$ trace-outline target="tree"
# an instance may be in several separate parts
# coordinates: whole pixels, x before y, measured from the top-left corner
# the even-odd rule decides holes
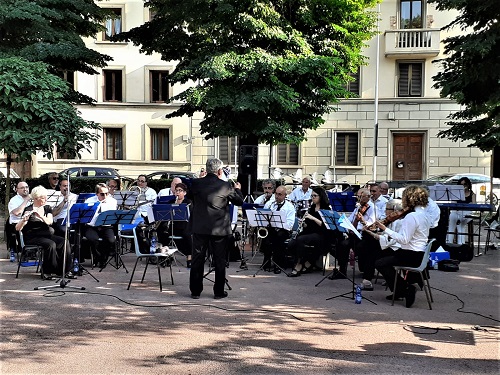
[[[23,57],[29,61],[38,61],[47,63],[50,72],[59,75],[64,71],[79,72],[90,74],[97,74],[95,67],[104,67],[111,58],[87,47],[81,37],[92,37],[104,29],[104,21],[111,16],[109,11],[96,5],[93,0],[3,0],[0,3],[0,57],[15,56]],[[92,103],[93,99],[71,89],[67,94],[67,100],[76,103]]]
[[[198,110],[206,116],[201,123],[201,132],[208,138],[223,136],[252,137],[263,143],[298,143],[305,139],[307,129],[315,129],[324,122],[322,116],[336,108],[331,105],[350,95],[344,88],[350,73],[355,71],[365,61],[360,52],[365,42],[373,35],[375,14],[366,10],[376,4],[377,0],[146,0],[145,4],[154,14],[152,20],[127,32],[119,34],[115,40],[127,40],[141,46],[141,51],[148,54],[159,52],[165,61],[178,61],[176,67],[169,77],[171,83],[193,83],[190,87],[171,100],[182,100],[180,108],[166,117],[191,115]]]
[[[98,129],[99,125],[93,122],[83,120],[78,114],[77,109],[65,100],[66,96],[69,89],[65,81],[49,73],[47,65],[39,62],[30,62],[18,57],[0,59],[0,148],[7,156],[9,162],[15,154],[17,159],[26,161],[31,160],[33,154],[39,150],[46,156],[52,159],[55,145],[57,150],[75,156],[85,149],[90,151],[92,142],[97,141],[98,137],[95,131],[88,131]],[[10,163],[8,163],[6,205],[9,199],[10,177]]]
[[[487,151],[500,144],[500,7],[497,0],[430,0],[441,11],[457,10],[461,13],[455,20],[443,29],[450,29],[458,26],[465,34],[447,38],[444,40],[447,57],[437,61],[442,64],[443,70],[433,77],[436,82],[434,87],[441,89],[441,96],[453,99],[464,108],[459,111],[451,114],[449,123],[450,128],[439,132],[437,136],[449,138],[453,140],[474,141],[469,145]]]

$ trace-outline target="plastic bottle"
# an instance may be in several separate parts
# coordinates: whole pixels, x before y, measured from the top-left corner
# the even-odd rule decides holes
[[[150,246],[150,254],[154,254],[156,253],[157,243],[157,239],[156,234],[154,231],[151,237]]]
[[[355,300],[355,304],[361,304],[362,298],[361,289],[359,285],[356,285]]]
[[[15,262],[16,258],[16,255],[14,250],[12,249],[11,248],[10,255],[10,262]]]
[[[75,275],[78,274],[79,270],[79,263],[77,258],[75,258],[74,261],[73,268],[73,272]]]

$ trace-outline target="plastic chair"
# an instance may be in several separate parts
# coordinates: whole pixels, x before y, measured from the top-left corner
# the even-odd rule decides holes
[[[126,241],[123,241],[129,239],[133,240],[134,238],[133,229],[138,225],[144,221],[143,217],[139,215],[134,221],[133,223],[129,224],[120,224],[119,223],[118,228],[119,250],[122,255],[125,252],[122,250],[127,249]]]
[[[433,243],[436,239],[431,239],[428,243],[421,263],[419,267],[394,266],[396,272],[394,286],[394,291],[397,290],[397,285],[398,275],[400,271],[413,272],[419,272],[420,276],[426,296],[430,311],[432,308],[431,302],[434,302],[429,282],[429,278],[424,278],[423,273],[428,265],[430,252]],[[395,293],[393,293],[392,304],[394,306]]]
[[[36,274],[40,270],[42,279],[44,278],[43,269],[41,266],[43,261],[43,249],[38,245],[25,245],[22,231],[19,231],[19,235],[21,251],[18,261],[18,267],[16,275],[16,278],[18,278],[19,272],[21,267],[25,267],[36,266]]]
[[[158,272],[159,282],[160,288],[160,292],[162,292],[161,268],[164,264],[170,268],[171,282],[174,286],[174,282],[172,268],[173,253],[141,253],[138,239],[137,234],[137,226],[132,229],[133,233],[135,249],[135,253],[137,258],[131,276],[127,289],[129,290],[138,262],[142,259],[146,259],[146,263],[141,281],[141,283],[143,282],[148,266],[151,261],[156,261]]]

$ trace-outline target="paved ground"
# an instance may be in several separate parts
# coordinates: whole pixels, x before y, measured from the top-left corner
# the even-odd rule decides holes
[[[68,285],[85,287],[84,291],[59,288],[53,291],[34,291],[34,286],[55,285],[49,281],[42,281],[32,268],[22,269],[19,278],[15,278],[16,265],[7,261],[5,244],[0,244],[1,328],[1,374],[193,374],[208,373],[231,374],[324,374],[328,373],[423,374],[482,374],[499,372],[499,253],[494,250],[461,265],[458,273],[431,272],[434,300],[433,311],[428,309],[424,293],[418,291],[415,305],[408,310],[401,301],[392,306],[384,297],[389,293],[378,283],[373,292],[363,293],[377,304],[365,300],[358,306],[349,298],[326,299],[352,290],[347,280],[326,280],[317,287],[321,272],[294,278],[264,272],[252,277],[261,261],[259,255],[249,266],[249,271],[239,272],[239,262],[231,263],[227,276],[231,287],[229,298],[214,301],[210,282],[206,281],[201,300],[191,300],[188,286],[188,270],[174,266],[175,285],[170,285],[167,270],[163,270],[164,290],[160,294],[155,269],[148,270],[144,283],[140,284],[140,274],[135,277],[130,291],[126,290],[130,273],[108,267],[101,272],[92,271],[99,283],[86,274]],[[123,257],[130,272],[136,259],[132,253]]]

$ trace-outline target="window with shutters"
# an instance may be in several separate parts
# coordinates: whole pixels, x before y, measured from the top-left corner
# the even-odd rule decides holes
[[[219,142],[218,141],[219,147],[219,159],[226,165],[236,164],[240,162],[235,159],[235,154],[237,142],[237,137],[232,137],[222,136],[218,138]]]
[[[104,160],[123,160],[123,145],[122,128],[104,128],[103,131],[104,135],[103,139],[104,145]]]
[[[103,100],[109,102],[122,102],[122,93],[123,87],[122,76],[122,70],[103,69]]]
[[[398,97],[419,97],[423,96],[423,64],[420,62],[398,62]]]
[[[169,153],[170,149],[170,144],[169,129],[161,128],[150,128],[151,146],[151,160],[170,160],[170,155]]]
[[[346,90],[359,96],[360,94],[360,70],[358,67],[358,71],[356,73],[352,73],[348,74],[355,80],[348,82],[346,86]]]
[[[295,144],[279,144],[276,146],[277,152],[277,165],[299,165],[299,146]]]
[[[336,139],[335,156],[335,164],[339,166],[359,166],[359,132],[335,132]]]

